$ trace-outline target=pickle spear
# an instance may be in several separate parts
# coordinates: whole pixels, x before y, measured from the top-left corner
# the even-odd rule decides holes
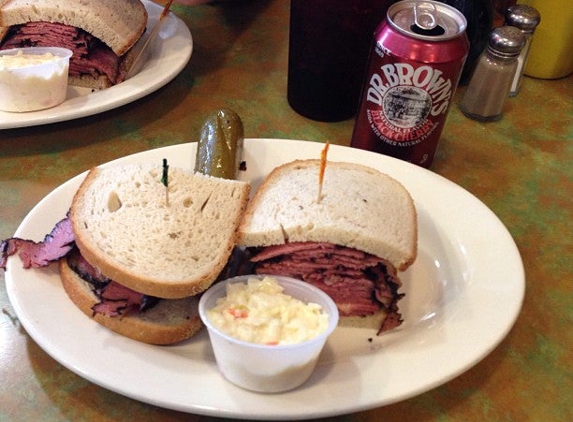
[[[235,179],[237,178],[243,155],[244,133],[243,125],[241,120],[237,113],[232,110],[224,107],[209,115],[202,127],[196,155],[195,167],[195,171],[212,176],[229,179]]]

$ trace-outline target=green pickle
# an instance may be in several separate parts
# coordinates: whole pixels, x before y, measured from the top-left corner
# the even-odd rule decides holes
[[[202,127],[196,155],[195,167],[195,171],[212,176],[228,179],[236,179],[240,168],[243,154],[244,134],[243,124],[239,116],[231,109],[224,108],[218,110],[207,118]]]

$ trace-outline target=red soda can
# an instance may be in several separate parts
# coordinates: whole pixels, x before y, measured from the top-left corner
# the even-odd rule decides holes
[[[352,136],[351,146],[376,152],[402,159],[424,167],[430,167],[454,96],[469,49],[469,43],[465,31],[467,24],[465,17],[457,9],[436,1],[403,0],[389,7],[385,18],[375,31],[361,96],[361,101]]]

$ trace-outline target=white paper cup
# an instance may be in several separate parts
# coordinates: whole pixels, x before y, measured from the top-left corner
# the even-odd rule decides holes
[[[199,314],[208,331],[215,357],[220,371],[227,380],[243,388],[257,392],[274,393],[290,390],[302,385],[311,375],[328,337],[336,328],[339,317],[336,305],[328,295],[308,283],[286,277],[272,276],[284,289],[284,293],[306,303],[317,303],[329,316],[328,328],[312,339],[298,344],[282,345],[264,345],[241,341],[222,332],[209,321],[206,311],[214,307],[218,298],[225,296],[227,283],[246,283],[249,278],[261,278],[265,276],[249,275],[232,278],[216,284],[203,294],[199,303]]]
[[[0,62],[0,110],[12,112],[26,112],[49,108],[60,104],[66,99],[68,80],[69,60],[72,55],[72,51],[68,49],[55,47],[28,47],[24,48],[17,48],[0,51],[0,56],[17,56],[21,51],[24,57],[28,55],[43,55],[49,52],[54,56],[52,60],[42,63],[31,64],[5,65]]]

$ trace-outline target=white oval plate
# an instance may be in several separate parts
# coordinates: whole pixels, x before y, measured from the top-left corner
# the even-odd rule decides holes
[[[55,264],[47,269],[23,270],[19,259],[11,258],[6,275],[7,291],[18,317],[29,334],[45,351],[66,367],[83,377],[110,390],[141,401],[186,412],[232,418],[279,420],[316,418],[353,412],[385,405],[409,398],[441,385],[469,369],[494,349],[510,330],[521,308],[525,286],[523,265],[514,241],[500,220],[479,200],[457,185],[427,170],[386,156],[346,147],[330,146],[329,160],[361,163],[381,170],[401,181],[412,194],[419,214],[419,255],[413,266],[402,274],[404,298],[400,305],[405,321],[401,327],[377,338],[374,330],[338,327],[329,340],[314,374],[308,382],[296,390],[281,394],[265,395],[245,391],[225,381],[218,372],[205,329],[196,337],[177,345],[165,347],[146,345],[120,336],[99,325],[79,311],[65,295]],[[321,143],[273,139],[247,139],[245,143],[246,171],[240,176],[253,182],[253,190],[275,166],[295,159],[318,158],[323,147]],[[42,200],[23,221],[15,235],[40,241],[65,214],[85,172],[60,186]],[[197,144],[191,143],[152,150],[119,159],[105,165],[133,162],[157,162],[159,167],[166,157],[170,164],[192,168]]]
[[[147,59],[140,71],[131,78],[117,85],[94,92],[88,88],[68,86],[67,99],[61,104],[52,108],[32,112],[20,113],[12,113],[0,111],[0,129],[27,127],[70,120],[97,114],[122,106],[141,98],[157,90],[169,82],[178,75],[188,62],[192,54],[193,42],[191,34],[186,24],[173,13],[169,13],[164,20],[156,39],[150,43]],[[141,0],[148,12],[149,17],[147,31],[139,42],[144,42],[156,23],[164,7],[147,0]]]

